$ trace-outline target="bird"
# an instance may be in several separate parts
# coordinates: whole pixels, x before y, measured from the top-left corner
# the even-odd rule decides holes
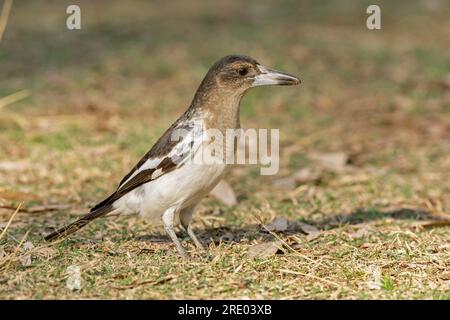
[[[77,231],[95,219],[102,217],[120,215],[138,215],[142,218],[162,223],[166,232],[175,245],[178,252],[182,257],[189,257],[188,253],[179,240],[174,230],[175,221],[179,220],[182,226],[199,250],[205,250],[195,234],[191,226],[192,217],[196,206],[223,178],[227,170],[227,163],[221,162],[206,163],[191,161],[202,152],[210,152],[209,144],[211,139],[203,134],[205,130],[212,129],[224,132],[228,129],[240,129],[240,102],[246,92],[253,87],[272,85],[298,85],[301,81],[295,76],[268,68],[249,56],[232,54],[225,56],[212,65],[201,82],[187,110],[168,128],[151,148],[121,181],[115,191],[108,197],[90,209],[90,212],[71,223],[46,236],[44,240],[53,241],[65,237]]]

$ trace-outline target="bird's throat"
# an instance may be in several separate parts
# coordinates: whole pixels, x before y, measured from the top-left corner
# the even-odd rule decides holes
[[[235,129],[240,128],[240,103],[244,93],[227,92],[212,90],[195,101],[196,103],[192,105],[198,111],[204,114],[205,119],[205,123],[208,128],[214,128],[225,132],[226,129]]]

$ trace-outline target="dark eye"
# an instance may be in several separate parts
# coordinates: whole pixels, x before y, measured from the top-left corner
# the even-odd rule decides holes
[[[238,70],[239,75],[244,76],[248,74],[248,68],[244,67],[239,69]]]

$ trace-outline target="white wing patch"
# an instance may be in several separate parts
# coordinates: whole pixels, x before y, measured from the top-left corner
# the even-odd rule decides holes
[[[181,129],[174,129],[172,135],[172,139],[176,140],[180,140],[168,154],[162,157],[148,159],[137,169],[126,180],[122,182],[119,188],[124,185],[143,170],[156,169],[163,160],[169,158],[171,161],[179,166],[190,159],[194,158],[194,155],[203,142],[203,121],[195,121],[189,129],[179,128]],[[152,180],[156,179],[164,173],[163,169],[159,168],[152,173]]]

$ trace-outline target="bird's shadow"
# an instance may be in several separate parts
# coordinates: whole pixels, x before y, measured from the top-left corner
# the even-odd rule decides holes
[[[388,218],[399,220],[412,220],[416,221],[433,220],[445,220],[444,218],[435,216],[430,212],[424,209],[398,208],[400,209],[382,211],[375,209],[359,209],[347,214],[339,214],[330,216],[320,220],[300,219],[300,221],[316,227],[320,230],[328,230],[341,227],[347,225],[353,225],[367,223],[372,221],[381,220]],[[199,239],[203,241],[212,241],[217,244],[221,242],[238,242],[256,239],[265,240],[273,240],[273,236],[268,232],[259,224],[250,224],[240,227],[223,226],[214,228],[201,229],[197,229],[196,233]],[[140,241],[163,242],[171,242],[170,238],[164,234],[161,233],[134,237],[134,240]],[[280,232],[287,235],[292,234],[304,233],[301,227],[289,227],[286,231]],[[177,232],[181,239],[188,238],[187,234],[183,232]]]
[[[354,211],[349,214],[340,214],[331,216],[318,221],[311,221],[311,223],[322,229],[328,229],[338,227],[344,225],[352,225],[366,223],[377,220],[380,220],[388,218],[399,220],[414,220],[418,221],[442,219],[443,218],[437,217],[430,212],[424,209],[398,208],[400,209],[382,211],[375,209],[359,209]]]

